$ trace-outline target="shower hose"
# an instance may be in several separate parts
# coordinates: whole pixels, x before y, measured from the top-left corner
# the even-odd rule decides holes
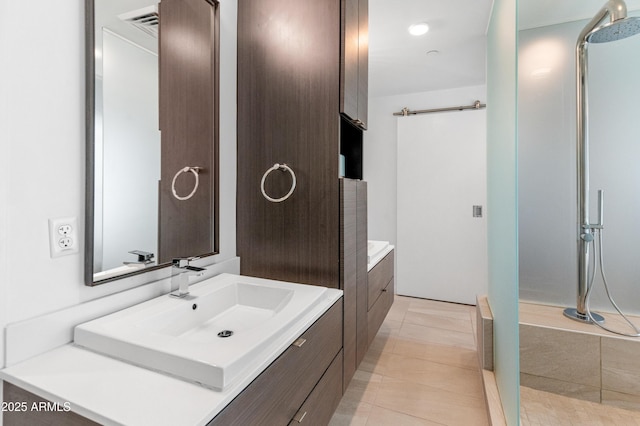
[[[609,332],[620,335],[630,337],[640,337],[640,330],[624,315],[615,302],[612,297],[608,285],[604,268],[602,236],[602,230],[594,229],[594,233],[597,233],[597,239],[592,240],[593,246],[593,270],[589,282],[585,298],[585,302],[586,314],[592,322],[601,328]],[[634,333],[626,333],[614,330],[607,327],[595,320],[590,309],[590,297],[595,277],[597,275],[598,263],[600,264],[600,272],[606,293],[612,305],[634,331]],[[598,262],[596,260],[596,253],[597,251]]]

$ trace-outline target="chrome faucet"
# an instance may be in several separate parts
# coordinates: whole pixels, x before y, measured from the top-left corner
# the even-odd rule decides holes
[[[173,288],[177,282],[178,286],[178,290],[170,293],[170,296],[179,298],[183,298],[189,294],[188,288],[189,284],[189,276],[202,276],[206,270],[205,268],[198,267],[190,265],[190,262],[199,258],[193,257],[191,258],[176,258],[172,260],[172,272],[176,272],[171,278],[171,287]]]

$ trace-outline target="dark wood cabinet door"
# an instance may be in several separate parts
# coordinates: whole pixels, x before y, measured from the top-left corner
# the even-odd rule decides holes
[[[160,19],[159,56],[161,155],[161,180],[159,184],[159,232],[158,259],[160,263],[168,262],[173,258],[207,254],[215,251],[217,182],[217,103],[217,46],[216,3],[208,0],[162,0],[159,11]],[[173,195],[172,185],[179,197],[187,197],[197,184],[192,172],[179,173],[184,167],[199,167],[198,186],[192,197],[181,201]]]
[[[343,378],[342,372],[343,358],[341,351],[335,358],[320,381],[316,386],[305,402],[289,424],[289,426],[312,425],[328,425],[342,398]]]
[[[368,0],[358,0],[359,14],[358,13],[359,22],[359,27],[358,25],[359,35],[358,64],[358,113],[359,127],[366,129],[368,121],[368,36]]]
[[[366,129],[368,102],[368,0],[341,0],[342,9],[341,24],[341,79],[340,112],[349,118],[351,122],[359,128]]]
[[[341,74],[340,105],[340,112],[352,120],[357,119],[358,115],[359,44],[359,0],[341,0],[341,7],[342,11],[341,20]]]
[[[239,0],[238,5],[238,92],[237,253],[241,258],[241,274],[338,288],[339,284],[339,190],[338,181],[339,133],[339,90],[340,2],[333,0],[300,1],[296,0]],[[295,172],[297,182],[293,194],[283,202],[270,202],[261,193],[261,181],[265,172],[277,163],[286,164]],[[284,197],[293,183],[289,172],[277,170],[270,173],[265,180],[265,192],[273,198]]]

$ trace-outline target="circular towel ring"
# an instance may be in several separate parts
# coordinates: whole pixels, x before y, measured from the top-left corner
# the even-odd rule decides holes
[[[294,171],[290,167],[285,164],[276,163],[264,173],[261,182],[261,190],[264,197],[268,200],[272,202],[280,202],[284,201],[290,197],[293,193],[296,187],[296,177]],[[266,178],[271,172],[278,169],[290,172],[292,179],[292,185],[288,193],[284,196],[276,199],[269,196],[266,192],[264,187]]]
[[[200,167],[192,167],[188,166],[179,170],[174,176],[172,182],[172,187],[171,187],[173,195],[176,199],[181,200],[181,201],[190,199],[194,195],[198,188],[199,184],[199,175]],[[189,172],[193,173],[195,177],[195,184],[193,189],[189,195],[183,197],[178,195],[175,186],[176,181],[178,177],[181,173],[186,173]]]

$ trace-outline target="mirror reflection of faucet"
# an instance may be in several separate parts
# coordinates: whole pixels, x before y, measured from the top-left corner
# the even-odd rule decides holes
[[[191,261],[199,259],[198,257],[192,257],[190,258],[176,258],[172,260],[172,266],[171,289],[178,285],[178,290],[170,293],[171,297],[183,298],[189,294],[188,288],[189,284],[189,276],[202,276],[206,270],[205,268],[198,267],[190,265]]]
[[[147,252],[140,250],[132,250],[127,253],[133,254],[137,256],[137,261],[124,261],[123,264],[126,265],[145,265],[154,264],[154,253]]]

